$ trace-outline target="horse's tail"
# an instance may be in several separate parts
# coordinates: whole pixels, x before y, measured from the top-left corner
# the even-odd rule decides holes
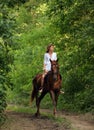
[[[33,90],[31,94],[31,104],[36,96],[36,87],[34,83],[34,79],[33,81]]]

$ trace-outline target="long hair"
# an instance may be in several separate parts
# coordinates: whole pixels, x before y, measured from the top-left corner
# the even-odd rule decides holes
[[[51,46],[54,46],[52,43],[47,46],[46,53],[48,53],[50,49]]]

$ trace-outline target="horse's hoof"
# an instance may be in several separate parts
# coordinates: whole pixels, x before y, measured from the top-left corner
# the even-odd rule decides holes
[[[57,117],[57,112],[55,110],[53,113],[54,117]]]
[[[35,117],[39,117],[40,115],[40,113],[35,113]]]
[[[54,114],[54,117],[57,118],[57,114]]]

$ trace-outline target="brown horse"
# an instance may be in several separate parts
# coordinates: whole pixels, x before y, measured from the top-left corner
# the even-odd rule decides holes
[[[44,96],[49,92],[53,102],[54,108],[54,112],[53,110],[54,115],[56,114],[56,110],[57,102],[60,91],[62,79],[60,73],[59,74],[59,69],[58,60],[56,61],[51,61],[50,59],[51,65],[51,71],[49,71],[46,75],[44,79],[43,88],[43,90],[40,96],[38,96],[39,91],[41,88],[41,82],[42,74],[37,74],[35,78],[33,80],[33,90],[31,96],[31,103],[34,99],[35,97],[36,99],[36,101],[37,111],[35,115],[37,116],[41,113],[39,111],[40,105],[40,103]]]

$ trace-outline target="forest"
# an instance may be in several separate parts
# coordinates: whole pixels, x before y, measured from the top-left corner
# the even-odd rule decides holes
[[[55,50],[58,56],[60,69],[60,73],[62,76],[63,81],[61,90],[65,92],[59,96],[58,105],[58,110],[63,110],[75,112],[90,112],[94,114],[94,1],[92,0],[41,0],[0,0],[0,124],[4,121],[6,117],[4,113],[8,105],[8,104],[17,105],[29,106],[30,96],[32,89],[32,80],[37,73],[43,73],[43,59],[46,48],[49,43],[53,43],[55,46]],[[43,99],[41,104],[41,108],[53,108],[52,103],[49,94]]]

